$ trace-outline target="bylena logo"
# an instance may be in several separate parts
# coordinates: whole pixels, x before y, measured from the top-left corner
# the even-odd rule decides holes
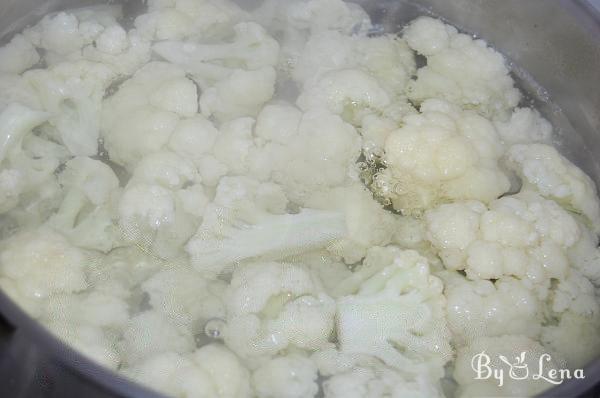
[[[475,380],[486,380],[493,379],[497,381],[499,387],[503,386],[507,377],[512,380],[542,380],[555,385],[562,384],[565,380],[574,379],[585,379],[583,369],[577,369],[573,371],[566,369],[558,369],[547,366],[552,359],[550,355],[545,353],[540,356],[537,362],[530,363],[526,361],[527,352],[522,352],[512,360],[503,355],[498,355],[499,363],[500,366],[493,366],[492,359],[485,351],[483,351],[473,356],[471,363],[472,370],[475,371]]]

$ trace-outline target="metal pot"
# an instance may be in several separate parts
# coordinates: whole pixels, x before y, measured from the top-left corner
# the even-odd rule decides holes
[[[516,80],[528,97],[557,128],[563,153],[583,169],[599,184],[600,180],[600,118],[600,13],[586,0],[355,0],[389,31],[396,31],[404,24],[418,15],[429,14],[439,16],[468,32],[475,32],[507,56],[514,64],[513,70]],[[157,398],[161,396],[91,362],[53,337],[39,324],[28,316],[0,291],[0,397],[138,397]],[[0,0],[0,38],[6,39],[50,11],[99,3],[103,0]],[[571,380],[543,394],[542,397],[600,397],[600,359],[585,368],[585,380]],[[132,15],[143,8],[143,0],[123,0],[126,12]],[[525,71],[534,76],[534,81]],[[240,0],[241,3],[254,1]]]

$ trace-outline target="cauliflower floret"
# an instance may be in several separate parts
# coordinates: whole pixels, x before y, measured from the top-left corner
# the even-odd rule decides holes
[[[418,103],[431,98],[441,98],[465,108],[474,109],[486,116],[503,116],[512,110],[520,101],[520,94],[514,86],[503,57],[491,48],[482,40],[476,40],[465,34],[459,34],[455,28],[428,17],[421,17],[412,22],[405,28],[403,37],[410,47],[427,58],[427,65],[417,70],[417,79],[408,84],[408,97]]]
[[[200,98],[200,107],[203,115],[207,117],[214,115],[219,120],[224,121],[233,119],[244,116],[256,116],[259,112],[264,104],[272,98],[275,90],[276,72],[272,67],[268,66],[255,70],[249,70],[237,69],[230,74],[227,78],[218,82],[213,86],[204,91]]]
[[[453,334],[453,341],[459,345],[468,345],[477,338],[485,336],[499,336],[507,334],[513,334],[524,335],[534,339],[538,337],[541,330],[542,314],[543,307],[536,295],[519,280],[514,278],[503,278],[493,283],[486,280],[470,281],[459,275],[454,273],[444,277],[446,283],[445,290],[447,301],[446,309],[449,328]]]
[[[210,83],[227,78],[235,69],[230,68],[233,66],[249,70],[254,70],[270,66],[277,67],[279,47],[278,42],[268,35],[264,28],[254,22],[244,22],[234,26],[234,36],[231,42],[222,44],[202,44],[194,42],[164,41],[154,44],[153,48],[154,52],[171,63],[178,65],[193,75],[196,81],[204,88],[210,87]]]
[[[53,174],[65,154],[56,153],[57,157],[53,156],[55,151],[43,151],[39,154],[37,159],[32,156],[29,145],[35,143],[27,139],[33,129],[47,120],[48,114],[44,112],[36,111],[24,106],[16,104],[11,104],[0,113],[0,164],[2,168],[0,172],[0,214],[5,213],[16,207],[25,194],[31,191],[39,190],[40,185],[56,184],[56,180]],[[44,146],[42,149],[49,149]]]
[[[264,175],[269,176],[276,182],[282,185],[291,201],[302,206],[309,199],[310,193],[343,185],[350,180],[351,173],[360,154],[361,140],[355,129],[338,116],[322,110],[315,109],[304,113],[296,128],[297,116],[289,118],[281,128],[286,130],[289,137],[284,145],[277,142],[284,140],[278,138],[273,141],[268,141],[258,148],[252,155],[271,160],[269,165],[265,165]],[[263,131],[265,125],[259,125],[256,132],[264,137],[269,133]]]
[[[507,157],[508,167],[516,172],[522,180],[523,189],[532,189],[537,191],[543,196],[555,200],[569,210],[579,213],[586,217],[593,231],[599,234],[600,230],[600,203],[595,185],[591,179],[576,166],[563,156],[553,147],[543,144],[532,144],[530,145],[514,145],[508,150]]]
[[[174,352],[169,352],[157,355],[124,370],[125,374],[135,380],[166,394],[184,398],[248,398],[252,396],[248,371],[244,368],[237,357],[226,348],[221,345],[212,344],[204,346],[193,353],[183,356]]]
[[[563,278],[568,273],[569,263],[566,255],[568,250],[579,238],[581,231],[574,219],[555,202],[544,199],[538,195],[530,192],[523,192],[517,195],[504,197],[492,202],[487,209],[479,202],[447,204],[426,212],[425,217],[430,241],[437,250],[446,268],[454,270],[466,270],[467,277],[471,279],[496,279],[510,275],[527,280],[528,287],[548,285],[550,278]]]
[[[512,114],[509,120],[505,121],[495,121],[494,124],[502,141],[508,145],[516,144],[539,143],[550,143],[553,133],[551,124],[539,114],[536,110],[529,108],[517,108]]]
[[[294,354],[275,358],[267,362],[254,371],[252,378],[253,385],[257,395],[263,398],[310,398],[315,397],[319,389],[317,382],[317,378],[318,374],[316,365],[309,358]]]
[[[178,127],[181,118],[189,117],[195,115],[198,109],[198,96],[194,83],[186,77],[182,69],[174,65],[158,62],[152,62],[139,69],[132,78],[123,83],[115,94],[103,101],[102,109],[102,136],[111,160],[131,170],[140,159],[146,155],[158,151],[168,144],[171,136]]]
[[[120,234],[117,226],[115,209],[116,200],[120,193],[118,179],[110,167],[100,161],[85,157],[76,157],[66,163],[65,168],[59,176],[59,182],[66,192],[60,207],[57,212],[48,221],[49,225],[64,234],[75,246],[107,252],[120,243]]]
[[[195,346],[194,338],[190,330],[179,325],[174,324],[168,317],[160,312],[152,310],[148,310],[140,313],[129,319],[123,331],[122,338],[118,343],[118,347],[124,362],[131,365],[150,358],[155,355],[170,352],[175,352],[179,354],[191,353]]]
[[[193,267],[205,275],[211,277],[230,270],[233,265],[241,261],[260,258],[269,260],[283,258],[326,247],[346,235],[346,225],[343,213],[310,209],[301,209],[297,214],[285,214],[287,199],[278,185],[271,183],[261,183],[247,177],[224,177],[219,184],[214,202],[207,207],[206,215],[196,234],[186,245],[186,250],[190,255]]]
[[[375,175],[374,190],[382,197],[391,199],[394,208],[408,214],[419,212],[427,208],[434,207],[437,203],[462,199],[474,199],[488,202],[499,197],[510,189],[510,181],[500,167],[498,162],[504,150],[492,124],[484,118],[471,111],[464,111],[444,101],[438,100],[428,100],[422,104],[420,114],[406,116],[403,127],[389,134],[386,140],[384,159],[388,167],[383,172]]]
[[[116,370],[120,362],[120,356],[114,345],[114,339],[97,327],[85,325],[74,325],[70,322],[66,323],[62,322],[48,322],[44,324],[52,333],[79,352],[96,362],[108,368]]]
[[[394,35],[386,35],[375,37],[349,36],[342,34],[337,31],[328,30],[314,34],[308,40],[291,73],[294,80],[308,87],[318,81],[325,73],[336,70],[358,68],[375,78],[383,89],[393,98],[402,93],[409,78],[415,72],[415,64],[414,57],[404,40]]]
[[[200,331],[206,321],[215,318],[225,318],[225,309],[221,298],[226,285],[222,282],[205,280],[197,273],[186,267],[178,266],[165,269],[155,274],[141,285],[142,290],[149,295],[149,302],[152,308],[167,315],[174,322],[191,328],[196,332]]]
[[[316,82],[305,87],[297,100],[298,106],[305,111],[313,109],[326,109],[335,114],[344,116],[351,121],[360,120],[363,112],[382,112],[390,103],[390,97],[374,78],[359,69],[345,69],[327,72]]]
[[[425,378],[417,378],[417,380],[409,381],[399,372],[390,368],[383,366],[373,367],[375,368],[359,366],[343,373],[337,374],[326,380],[323,384],[325,398],[378,398],[382,397],[397,398],[407,397],[416,398],[441,398],[443,395],[439,386],[433,384]]]
[[[234,2],[226,0],[153,0],[148,2],[148,12],[135,18],[135,27],[147,40],[179,40],[189,38],[194,39],[219,37],[240,19],[244,13]]]
[[[347,264],[353,264],[361,260],[366,254],[368,248],[375,246],[384,246],[391,243],[396,227],[396,216],[385,210],[378,202],[374,200],[372,194],[361,184],[355,184],[351,186],[335,188],[330,190],[315,193],[307,202],[307,206],[321,209],[342,211],[345,215],[346,225],[348,233],[347,238],[338,240],[331,250],[336,254],[341,255]]]
[[[594,233],[582,225],[579,226],[582,233],[580,238],[574,245],[570,247],[567,254],[570,261],[574,268],[578,269],[580,273],[590,280],[595,286],[600,286],[600,248],[598,235]]]
[[[436,380],[442,377],[444,373],[443,366],[452,358],[452,349],[450,345],[450,333],[446,324],[445,315],[446,300],[442,293],[443,288],[442,281],[430,274],[427,260],[414,251],[400,251],[387,266],[370,277],[360,285],[358,293],[338,299],[337,306],[336,327],[339,346],[342,352],[374,355],[388,365],[409,373],[422,374]]]
[[[197,169],[192,162],[171,152],[157,152],[147,156],[138,163],[128,184],[125,188],[118,206],[120,228],[126,241],[134,243],[144,250],[163,259],[173,259],[182,253],[183,246],[196,230],[208,201],[203,189],[198,183],[199,178]]]
[[[343,33],[348,34],[368,28],[370,25],[370,20],[367,14],[359,5],[338,0],[304,0],[291,3],[286,11],[287,20],[294,29],[306,29],[313,33],[328,30],[335,30]]]
[[[7,73],[21,73],[30,68],[39,62],[40,57],[37,51],[30,41],[25,36],[18,34],[13,37],[9,43],[2,47],[0,47],[0,72]]]
[[[459,385],[457,396],[464,397],[503,396],[534,396],[549,387],[547,382],[542,379],[531,377],[531,373],[539,369],[539,364],[543,362],[543,370],[547,372],[553,369],[557,370],[563,368],[563,360],[559,356],[549,352],[537,342],[524,336],[516,335],[506,335],[497,337],[483,337],[476,340],[470,346],[458,349],[453,375]],[[482,364],[487,364],[492,369],[502,369],[504,373],[503,386],[499,388],[497,380],[493,377],[481,380],[476,379],[477,375],[473,367],[474,358],[484,352],[490,359],[489,363],[482,359]],[[529,377],[523,377],[524,373],[528,368],[530,372]],[[549,359],[544,360],[541,355],[550,355]],[[514,377],[509,377],[509,372],[513,372]]]
[[[100,131],[100,112],[105,91],[116,77],[115,73],[108,67],[102,64],[82,60],[70,63],[60,63],[48,69],[37,69],[26,72],[23,77],[38,96],[44,110],[50,113],[49,123],[56,128],[61,141],[73,155],[82,156],[92,156],[97,154]]]
[[[558,281],[551,292],[548,304],[550,322],[542,328],[541,342],[564,357],[570,369],[580,368],[586,365],[600,354],[600,305],[594,287],[590,281],[573,268],[567,277]]]
[[[335,302],[326,295],[318,282],[304,266],[274,262],[248,264],[238,268],[233,274],[227,297],[227,327],[225,331],[225,343],[239,355],[250,360],[274,355],[287,348],[296,347],[308,350],[317,350],[329,341],[334,325]]]
[[[203,169],[209,168],[204,166],[205,160],[213,147],[220,133],[211,122],[201,115],[195,115],[194,117],[181,120],[176,127],[170,138],[168,148],[182,157],[190,159],[199,167],[201,175]],[[202,175],[203,183],[205,179]]]
[[[2,242],[2,250],[0,254],[0,273],[5,277],[11,279],[20,293],[26,297],[42,299],[56,293],[69,293],[81,291],[88,286],[84,271],[84,267],[88,257],[85,252],[73,246],[61,235],[51,230],[41,228],[33,232],[22,232]]]

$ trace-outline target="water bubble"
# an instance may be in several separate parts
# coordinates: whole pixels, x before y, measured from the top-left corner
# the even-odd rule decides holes
[[[216,339],[222,339],[224,331],[226,326],[226,322],[220,318],[213,318],[208,320],[204,328],[204,332],[209,338]]]

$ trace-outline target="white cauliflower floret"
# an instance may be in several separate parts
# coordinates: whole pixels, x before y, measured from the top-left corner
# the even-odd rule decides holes
[[[329,30],[313,34],[306,43],[291,73],[294,79],[308,88],[328,72],[343,69],[359,69],[367,73],[378,81],[379,85],[392,97],[402,94],[410,76],[415,72],[415,65],[414,56],[404,40],[395,35],[385,35],[376,37],[354,36],[348,36],[335,31]]]
[[[509,120],[505,121],[495,121],[494,124],[502,141],[507,145],[532,143],[536,142],[541,143],[549,143],[553,136],[552,125],[535,110],[530,108],[517,108],[512,114]]]
[[[516,335],[506,335],[497,337],[483,337],[476,340],[470,346],[458,349],[453,375],[459,386],[457,397],[505,396],[534,396],[548,388],[548,382],[539,378],[531,377],[532,373],[539,369],[540,360],[543,360],[543,370],[547,372],[553,369],[557,370],[563,368],[563,362],[560,357],[549,352],[537,342],[524,336]],[[476,379],[477,374],[473,368],[474,357],[483,352],[488,355],[490,359],[488,366],[493,370],[502,369],[504,373],[503,386],[499,388],[497,378],[491,377],[481,380]],[[551,357],[548,361],[540,357],[548,353]],[[529,369],[529,377],[523,377],[526,369]],[[508,376],[511,370],[514,377]],[[509,362],[512,366],[508,365],[505,361]]]
[[[310,209],[301,209],[297,214],[285,214],[287,199],[278,185],[271,183],[261,183],[247,177],[223,177],[217,189],[215,200],[207,208],[205,217],[194,237],[187,243],[186,250],[190,255],[193,267],[207,276],[214,276],[227,271],[237,262],[259,258],[269,260],[288,257],[328,246],[338,239],[346,235],[346,225],[343,213]]]
[[[2,242],[2,251],[0,255],[0,273],[5,277],[11,279],[21,294],[26,297],[43,299],[55,293],[69,293],[81,291],[88,286],[83,268],[88,258],[85,252],[71,245],[63,236],[49,229],[41,228],[34,232],[22,232]]]
[[[276,72],[272,67],[268,66],[255,70],[249,70],[237,69],[228,76],[203,92],[200,98],[200,106],[203,116],[213,116],[222,121],[229,120],[244,116],[256,116],[259,112],[264,104],[272,98],[275,90]]]
[[[600,231],[600,202],[594,182],[582,171],[563,156],[553,147],[543,144],[533,144],[529,145],[515,145],[508,150],[507,157],[508,167],[516,172],[522,180],[523,189],[532,189],[537,191],[543,196],[555,200],[569,210],[579,213],[586,217],[593,231],[597,233]]]
[[[212,152],[217,160],[227,167],[229,174],[242,175],[247,175],[250,167],[250,160],[249,155],[254,146],[253,134],[252,130],[255,120],[249,117],[243,117],[223,123],[220,128],[220,133],[217,137]]]
[[[598,235],[594,233],[584,226],[580,225],[580,228],[582,233],[580,238],[574,245],[570,247],[567,255],[573,267],[579,270],[579,272],[591,281],[596,286],[600,286],[600,248]]]
[[[117,75],[110,68],[102,64],[82,60],[71,63],[60,63],[48,69],[37,69],[26,72],[23,76],[38,96],[42,105],[42,109],[50,113],[49,123],[56,128],[61,141],[73,155],[82,156],[91,156],[97,154],[100,131],[100,111],[105,91]]]
[[[188,38],[193,39],[219,37],[240,19],[243,15],[243,11],[233,2],[226,0],[153,0],[148,2],[148,12],[136,17],[135,26],[142,35],[149,40],[179,40]]]
[[[134,364],[149,358],[155,355],[170,352],[175,352],[180,354],[191,353],[195,347],[194,338],[190,330],[179,325],[174,324],[167,316],[157,311],[149,310],[140,313],[131,318],[127,323],[123,331],[122,338],[119,342],[118,346],[124,362],[128,364]]]
[[[417,380],[410,381],[402,374],[395,370],[384,366],[370,367],[354,367],[346,372],[337,374],[326,380],[323,384],[325,398],[378,398],[382,397],[397,398],[409,397],[414,398],[440,398],[443,396],[440,388],[425,378],[417,378]]]
[[[114,345],[114,339],[97,327],[85,325],[73,325],[72,323],[56,322],[52,322],[43,323],[52,333],[79,352],[85,356],[102,365],[115,370],[118,368],[120,361],[120,356]]]
[[[286,124],[280,128],[289,132],[289,137],[284,145],[271,141],[258,148],[254,155],[271,160],[267,166],[264,175],[272,177],[274,181],[282,185],[291,201],[301,205],[307,200],[312,192],[343,185],[350,180],[351,172],[360,154],[361,143],[359,135],[351,125],[345,122],[338,116],[322,110],[312,110],[305,113],[300,120],[296,133],[292,133],[297,120],[296,116],[287,120]],[[262,132],[263,127],[259,125],[257,129],[257,134],[269,134]]]
[[[182,68],[166,63],[152,62],[139,69],[132,78],[123,83],[115,94],[105,100],[102,107],[102,135],[111,160],[130,169],[146,155],[161,150],[169,141],[171,136],[179,125],[180,119],[195,115],[198,109],[197,91],[193,82],[187,78]]]
[[[374,78],[359,69],[345,69],[327,72],[316,82],[305,87],[297,100],[298,106],[305,111],[313,109],[326,109],[334,114],[343,115],[351,120],[361,119],[361,112],[367,111],[374,112],[382,112],[390,103],[390,97]]]
[[[374,246],[384,246],[392,242],[396,228],[396,217],[388,211],[384,210],[380,203],[374,200],[371,192],[362,185],[357,183],[351,186],[336,188],[313,194],[306,204],[311,207],[328,210],[336,210],[345,213],[346,226],[348,233],[347,238],[338,240],[331,249],[336,254],[342,255],[346,263],[353,264],[359,261],[365,256],[368,249]]]
[[[254,22],[243,22],[233,27],[234,35],[231,42],[212,44],[203,44],[195,42],[164,41],[154,44],[153,51],[169,62],[180,66],[193,75],[195,80],[204,88],[208,87],[216,81],[225,79],[237,68],[254,70],[269,66],[276,67],[278,60],[279,45],[277,41],[270,37],[264,28]]]
[[[118,209],[120,218],[119,222],[124,238],[164,260],[175,258],[182,253],[183,245],[195,232],[200,222],[200,218],[208,201],[199,182],[198,171],[192,162],[173,153],[164,151],[148,155],[137,164],[119,202]]]
[[[21,73],[30,68],[39,62],[40,58],[39,54],[33,45],[25,36],[18,34],[13,37],[9,43],[0,48],[0,72],[5,73]]]
[[[369,354],[379,358],[388,365],[409,373],[421,374],[436,380],[442,377],[444,373],[443,366],[452,358],[452,349],[450,345],[450,335],[445,318],[446,301],[442,291],[442,281],[430,274],[427,260],[414,251],[399,251],[390,264],[370,277],[360,285],[358,293],[338,299],[337,306],[336,327],[340,350],[349,353]]]
[[[218,281],[207,281],[196,272],[186,267],[178,266],[161,270],[141,285],[142,290],[149,295],[149,302],[154,310],[164,313],[176,324],[185,325],[198,332],[207,320],[214,318],[225,318],[225,309],[221,297],[226,285]]]
[[[36,111],[24,106],[16,104],[11,104],[0,113],[0,164],[3,168],[0,172],[0,186],[2,190],[0,194],[0,214],[5,213],[18,205],[23,195],[30,191],[39,190],[41,184],[56,184],[53,174],[65,154],[56,153],[60,156],[55,157],[53,151],[47,151],[43,154],[35,154],[38,158],[32,158],[27,144],[35,143],[26,140],[33,129],[47,120],[48,114],[44,112]]]
[[[120,235],[116,222],[116,199],[120,193],[118,179],[110,167],[100,161],[85,157],[76,157],[66,163],[65,168],[59,176],[59,182],[66,192],[58,211],[48,221],[49,225],[64,234],[75,246],[107,252],[119,244]]]
[[[564,357],[570,369],[580,368],[586,365],[600,354],[600,303],[597,297],[594,286],[589,280],[573,268],[567,277],[558,281],[551,292],[548,304],[550,322],[542,328],[541,342]]]
[[[542,198],[536,194],[524,192],[517,195],[504,197],[491,203],[488,209],[479,202],[447,204],[426,212],[425,216],[430,241],[438,251],[446,268],[454,270],[466,270],[467,277],[471,279],[497,279],[503,276],[513,276],[527,280],[528,286],[538,285],[542,286],[549,283],[549,278],[563,278],[567,274],[569,266],[566,252],[579,238],[581,231],[574,219],[556,203]]]
[[[253,385],[257,395],[263,398],[311,398],[315,396],[319,389],[317,382],[317,378],[318,374],[316,365],[308,358],[295,354],[291,354],[286,356],[277,357],[267,362],[254,371],[252,378]]]
[[[390,199],[396,209],[408,214],[432,207],[441,202],[463,199],[474,199],[488,202],[499,197],[510,189],[510,181],[500,167],[498,162],[504,150],[492,124],[484,118],[471,111],[463,111],[444,101],[438,100],[428,100],[422,104],[420,114],[406,116],[403,127],[389,134],[386,140],[384,159],[388,167],[381,173],[375,175],[375,188],[381,196]]]
[[[170,138],[168,148],[182,157],[190,159],[198,166],[202,175],[204,160],[211,151],[220,133],[211,122],[201,115],[195,115],[194,117],[181,120],[176,127]],[[202,176],[203,183],[206,179]]]
[[[370,27],[370,22],[369,17],[361,7],[355,4],[338,0],[304,0],[291,3],[286,11],[287,20],[293,28],[307,30],[313,33],[328,30],[335,30],[347,34]]]
[[[518,104],[520,95],[513,83],[503,57],[491,48],[482,40],[477,40],[465,34],[459,34],[455,28],[428,17],[420,17],[405,28],[403,36],[409,46],[427,58],[427,65],[417,70],[417,79],[408,84],[408,97],[418,103],[431,98],[441,98],[465,108],[474,109],[486,116],[503,116]]]
[[[248,370],[243,367],[238,358],[225,347],[213,344],[205,346],[188,355],[183,356],[174,352],[169,352],[157,355],[124,370],[124,374],[141,383],[166,394],[183,398],[248,398],[252,397]]]
[[[289,347],[296,347],[309,350],[317,350],[329,341],[334,325],[335,302],[324,293],[318,282],[304,266],[274,262],[248,264],[237,268],[233,274],[227,297],[227,327],[225,333],[225,343],[239,355],[249,359],[272,356]]]
[[[519,280],[512,278],[502,278],[494,283],[484,280],[470,281],[459,275],[452,274],[443,278],[446,279],[445,294],[447,301],[446,306],[448,325],[453,334],[453,341],[459,345],[467,345],[477,338],[485,336],[499,336],[507,334],[514,334],[525,335],[536,340],[541,330],[542,314],[542,306],[536,295]]]

